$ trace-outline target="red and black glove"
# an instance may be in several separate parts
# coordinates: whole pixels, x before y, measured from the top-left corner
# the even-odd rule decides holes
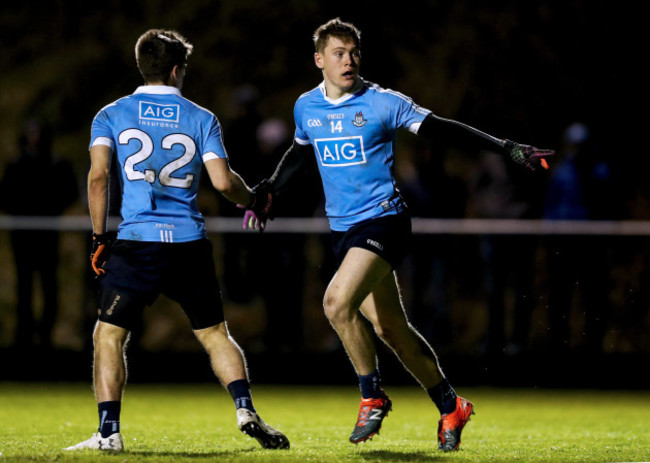
[[[506,139],[506,144],[505,146],[513,160],[518,163],[527,167],[532,170],[534,170],[540,166],[545,169],[549,168],[548,164],[545,157],[553,155],[556,151],[547,149],[539,149],[529,145],[519,144]]]
[[[103,268],[110,253],[110,249],[116,235],[114,232],[108,232],[100,234],[93,233],[92,238],[93,240],[90,255],[91,266],[96,278],[103,276],[106,272]]]

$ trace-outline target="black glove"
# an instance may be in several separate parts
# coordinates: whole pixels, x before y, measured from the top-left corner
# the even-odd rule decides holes
[[[547,149],[539,149],[529,145],[519,144],[506,139],[506,144],[505,146],[511,157],[514,161],[529,168],[529,169],[534,170],[540,166],[546,169],[550,168],[545,158],[547,156],[553,155],[556,151]]]
[[[103,276],[106,272],[103,268],[110,253],[110,248],[116,236],[115,232],[108,232],[100,234],[93,233],[92,237],[93,241],[90,256],[91,266],[96,278]]]
[[[267,179],[264,179],[252,189],[253,195],[253,202],[247,206],[242,225],[244,229],[259,229],[260,232],[264,230],[267,220],[272,219],[271,210],[273,196],[271,190],[271,186]]]

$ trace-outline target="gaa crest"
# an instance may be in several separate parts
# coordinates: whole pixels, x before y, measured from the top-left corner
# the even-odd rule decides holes
[[[355,117],[353,121],[353,125],[357,127],[361,127],[364,126],[367,121],[368,120],[364,119],[363,114],[362,112],[355,113]]]

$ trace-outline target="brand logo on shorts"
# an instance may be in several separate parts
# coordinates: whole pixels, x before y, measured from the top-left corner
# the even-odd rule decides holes
[[[354,137],[347,137],[318,139],[314,140],[315,146],[322,166],[329,167],[340,167],[367,163],[364,149],[362,136],[356,136]]]
[[[149,102],[141,101],[139,105],[139,118],[145,120],[165,122],[179,122],[179,105],[175,104],[166,105]]]
[[[114,311],[114,310],[118,303],[121,298],[120,294],[116,295],[111,305],[107,311],[106,314],[111,317]]]
[[[367,239],[367,244],[368,244],[382,251],[383,251],[383,245],[380,243],[376,241],[371,239]]]

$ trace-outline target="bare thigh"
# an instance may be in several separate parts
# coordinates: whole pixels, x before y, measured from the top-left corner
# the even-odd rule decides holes
[[[329,317],[331,313],[339,311],[349,312],[358,311],[362,303],[375,288],[378,283],[391,273],[390,265],[382,258],[368,250],[353,247],[348,252],[337,272],[332,279],[325,293],[324,304]]]

